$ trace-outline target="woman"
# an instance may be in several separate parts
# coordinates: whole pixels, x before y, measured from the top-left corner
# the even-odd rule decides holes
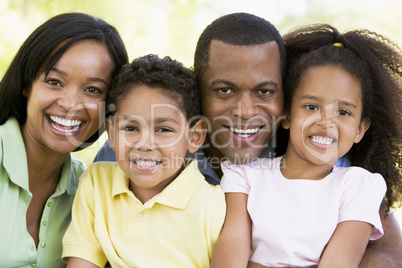
[[[71,207],[79,177],[86,167],[83,163],[70,157],[70,152],[89,145],[101,134],[98,130],[104,119],[104,103],[107,90],[112,79],[119,71],[122,65],[128,62],[128,57],[122,40],[115,28],[102,20],[82,13],[66,13],[51,18],[35,30],[22,45],[0,83],[0,215],[0,267],[65,267],[61,259],[61,239],[70,221]]]

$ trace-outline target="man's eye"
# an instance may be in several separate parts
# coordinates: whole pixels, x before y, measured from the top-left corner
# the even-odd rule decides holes
[[[272,91],[267,89],[260,89],[258,92],[263,95],[268,95],[272,93]]]
[[[222,88],[219,88],[219,92],[223,93],[224,94],[229,94],[233,92],[230,88],[226,87]]]

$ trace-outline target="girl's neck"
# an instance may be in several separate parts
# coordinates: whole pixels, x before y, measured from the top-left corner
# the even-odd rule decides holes
[[[304,160],[291,154],[286,154],[282,159],[281,168],[281,172],[284,177],[288,179],[293,179],[316,180],[320,180],[324,178],[332,172],[333,166],[329,164],[324,163],[320,164],[315,164]]]

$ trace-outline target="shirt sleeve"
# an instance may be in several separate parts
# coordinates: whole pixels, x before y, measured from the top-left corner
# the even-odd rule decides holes
[[[91,166],[82,176],[77,190],[72,209],[72,220],[63,238],[63,250],[62,257],[63,261],[67,262],[69,257],[77,257],[88,261],[100,267],[104,267],[107,262],[106,256],[105,256],[95,233],[94,224],[94,220],[95,205],[93,195],[94,197],[94,187],[90,172]]]
[[[380,174],[373,174],[366,171],[364,174],[360,175],[353,174],[353,177],[345,183],[345,189],[341,199],[340,209],[338,222],[349,221],[353,220],[366,222],[374,226],[370,240],[375,240],[381,237],[384,234],[379,213],[379,208],[386,192],[386,184],[383,178]]]
[[[250,188],[247,175],[247,171],[246,166],[237,164],[233,164],[227,161],[220,164],[223,172],[223,176],[221,180],[221,186],[225,194],[226,193],[233,192],[249,194]]]

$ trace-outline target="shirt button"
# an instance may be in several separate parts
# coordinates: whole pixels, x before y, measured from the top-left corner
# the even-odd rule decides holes
[[[52,202],[48,202],[47,205],[49,207],[51,207],[52,206]]]
[[[136,220],[139,221],[143,220],[142,219],[142,215],[141,214],[137,214],[136,216]]]
[[[44,248],[45,248],[46,244],[44,241],[42,244],[41,242],[41,247]]]
[[[44,226],[46,226],[47,225],[47,221],[43,221],[42,224]]]

